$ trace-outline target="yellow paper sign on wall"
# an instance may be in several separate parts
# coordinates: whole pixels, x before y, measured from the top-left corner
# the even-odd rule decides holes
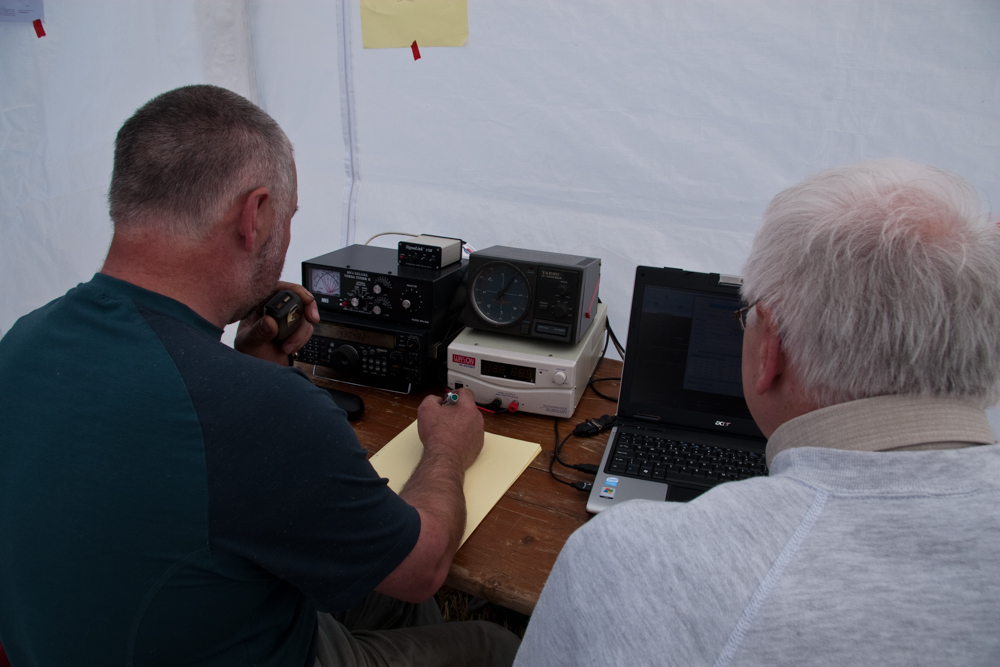
[[[363,43],[364,48],[389,48],[410,47],[415,40],[420,47],[443,46],[463,46],[468,38],[468,0],[361,0],[361,16]]]

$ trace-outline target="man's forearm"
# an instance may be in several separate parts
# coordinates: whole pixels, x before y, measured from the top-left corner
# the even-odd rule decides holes
[[[466,523],[466,506],[463,486],[465,471],[459,463],[450,457],[433,454],[425,454],[399,496],[419,511],[423,521],[433,520],[447,537],[443,558],[450,562],[458,548]]]
[[[399,496],[418,511],[421,521],[419,538],[408,556],[375,590],[410,602],[421,602],[433,595],[445,580],[465,529],[466,510],[463,486],[465,471],[476,459],[483,445],[483,421],[474,401],[474,395],[469,389],[459,389],[459,402],[445,405],[434,395],[425,397],[418,410],[418,431],[424,446],[424,454]]]

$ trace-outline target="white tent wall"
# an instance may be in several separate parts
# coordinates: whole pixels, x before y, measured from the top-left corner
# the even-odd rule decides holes
[[[45,39],[23,24],[0,24],[0,329],[97,271],[111,235],[105,200],[115,131],[132,111],[155,94],[179,85],[206,82],[224,85],[255,100],[278,120],[296,146],[301,200],[283,278],[298,281],[301,261],[379,232],[392,230],[460,236],[478,248],[501,244],[600,257],[603,261],[601,292],[615,329],[624,340],[635,265],[649,264],[738,273],[765,205],[776,192],[825,167],[876,157],[897,156],[933,163],[967,177],[995,210],[1000,197],[1000,5],[993,0],[775,2],[615,0],[469,2],[469,40],[463,48],[422,47],[419,62],[405,49],[362,49],[359,0],[78,1],[48,0]],[[357,199],[352,218],[344,205],[352,153],[345,148],[344,118],[353,117]],[[341,92],[345,73],[353,79],[352,95]],[[339,38],[342,23],[350,32],[350,45]],[[388,237],[374,242],[391,247],[398,239]]]
[[[965,176],[991,201],[1000,204],[1000,4],[993,2],[687,2],[584,0],[572,1],[509,0],[503,3],[469,2],[469,40],[464,48],[422,48],[419,62],[405,49],[353,50],[361,177],[357,209],[357,238],[396,229],[463,237],[476,248],[502,244],[599,257],[603,259],[601,292],[615,330],[625,339],[635,265],[645,264],[738,274],[767,201],[778,191],[823,168],[869,158],[897,156],[935,164]],[[354,1],[354,44],[361,40],[358,3]]]
[[[205,3],[194,0],[170,2],[123,0],[116,2],[48,2],[45,24],[48,34],[39,40],[29,24],[0,23],[0,220],[0,331],[7,331],[17,318],[58,296],[99,270],[111,239],[111,226],[105,198],[111,173],[114,137],[120,125],[136,108],[160,92],[192,82],[211,82],[253,97],[246,9],[243,0],[229,0]]]

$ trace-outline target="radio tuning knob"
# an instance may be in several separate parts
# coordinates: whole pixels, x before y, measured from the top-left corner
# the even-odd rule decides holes
[[[565,372],[561,371],[558,371],[553,374],[553,379],[552,377],[554,383],[560,385],[564,384],[567,380],[567,376]]]
[[[552,316],[556,318],[562,318],[566,316],[567,310],[565,306],[561,304],[558,304],[552,307]]]
[[[360,358],[356,349],[350,345],[346,344],[338,347],[331,353],[331,360],[335,369],[345,373],[350,373],[355,371],[359,364]]]

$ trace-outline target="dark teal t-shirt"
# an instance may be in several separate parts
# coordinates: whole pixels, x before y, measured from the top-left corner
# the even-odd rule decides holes
[[[220,343],[221,331],[178,301],[101,274],[20,320],[0,341],[0,639],[14,665],[313,665],[317,610],[344,610],[362,599],[406,557],[419,537],[419,515],[378,478],[339,407],[299,371],[252,358]]]

